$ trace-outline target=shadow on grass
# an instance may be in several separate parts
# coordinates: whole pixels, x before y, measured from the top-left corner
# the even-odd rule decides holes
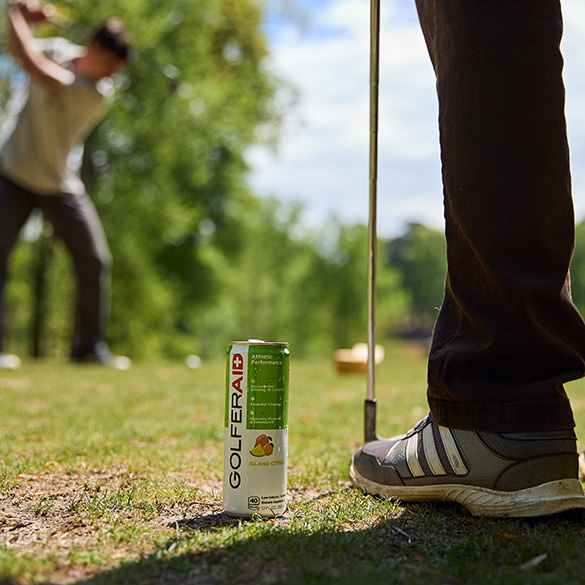
[[[562,584],[583,583],[582,569],[585,558],[583,543],[585,517],[579,513],[570,513],[548,519],[518,520],[501,520],[470,517],[455,506],[418,504],[409,506],[393,518],[379,517],[373,525],[304,531],[298,520],[293,526],[267,520],[238,521],[221,513],[207,514],[174,522],[175,536],[150,555],[82,581],[76,585],[129,584],[153,585],[186,583],[195,585],[231,584],[373,584],[377,583],[443,585],[482,584]]]

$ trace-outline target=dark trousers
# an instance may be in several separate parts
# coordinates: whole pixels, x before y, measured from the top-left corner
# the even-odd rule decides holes
[[[109,287],[111,263],[111,256],[100,220],[93,204],[87,195],[80,196],[68,194],[50,195],[36,195],[18,186],[4,178],[0,177],[0,352],[3,345],[3,328],[6,310],[4,299],[9,255],[18,237],[19,232],[34,208],[41,209],[45,217],[52,225],[56,236],[62,240],[72,257],[77,286],[74,334],[72,356],[81,355],[92,350],[96,343],[103,340],[109,306]]]
[[[448,262],[445,296],[435,327],[428,367],[428,398],[432,417],[441,424],[455,428],[509,431],[562,429],[574,426],[572,411],[562,383],[581,377],[585,370],[585,325],[571,300],[568,272],[574,244],[574,222],[564,108],[563,62],[559,47],[563,27],[559,0],[416,0],[420,19],[437,78]]]

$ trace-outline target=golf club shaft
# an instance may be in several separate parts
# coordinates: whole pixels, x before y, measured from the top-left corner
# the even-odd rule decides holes
[[[370,61],[370,138],[369,161],[369,204],[368,249],[369,254],[368,269],[368,336],[367,393],[364,424],[366,441],[376,439],[376,424],[375,373],[375,305],[376,261],[377,226],[377,172],[378,150],[378,112],[379,90],[379,48],[380,26],[380,0],[371,0]]]

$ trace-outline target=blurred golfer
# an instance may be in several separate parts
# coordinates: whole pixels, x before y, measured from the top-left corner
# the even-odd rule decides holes
[[[4,301],[8,258],[23,225],[34,208],[40,208],[72,256],[77,285],[74,337],[71,356],[74,361],[98,363],[122,369],[131,365],[127,358],[112,355],[103,337],[108,318],[111,257],[101,222],[80,178],[83,141],[102,116],[108,90],[108,78],[124,67],[129,57],[130,49],[123,24],[119,20],[111,19],[98,29],[86,47],[75,46],[63,38],[35,39],[29,24],[47,21],[52,12],[52,6],[29,1],[18,0],[11,3],[8,10],[9,32],[8,50],[30,78],[28,97],[11,134],[0,150],[0,368],[18,367],[20,361],[17,355],[3,353],[3,332],[6,310]]]

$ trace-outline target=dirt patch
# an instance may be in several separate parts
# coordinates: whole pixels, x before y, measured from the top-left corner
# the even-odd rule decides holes
[[[69,473],[49,461],[46,471],[33,475],[22,474],[0,491],[0,544],[16,557],[35,559],[34,575],[29,573],[13,583],[59,583],[65,585],[84,581],[124,560],[135,561],[149,555],[182,532],[214,530],[240,521],[223,513],[220,484],[215,477],[204,479],[177,474],[173,479],[183,490],[164,498],[148,492],[150,484],[160,489],[155,478],[129,471],[125,468]],[[316,506],[326,506],[330,494],[311,489],[289,489],[289,502],[309,500]],[[290,514],[272,521],[286,527],[291,521]]]
[[[0,493],[0,544],[17,556],[53,558],[50,578],[52,582],[69,583],[91,576],[103,564],[110,564],[121,558],[136,558],[151,551],[157,539],[167,539],[179,522],[221,514],[220,488],[214,484],[197,486],[197,500],[157,502],[146,507],[141,500],[134,503],[116,502],[117,493],[122,498],[132,493],[132,485],[147,479],[125,469],[89,471],[83,474],[70,474],[58,468],[34,475],[21,475]],[[135,526],[137,534],[148,534],[149,538],[136,538],[124,543],[119,537],[119,531]]]

